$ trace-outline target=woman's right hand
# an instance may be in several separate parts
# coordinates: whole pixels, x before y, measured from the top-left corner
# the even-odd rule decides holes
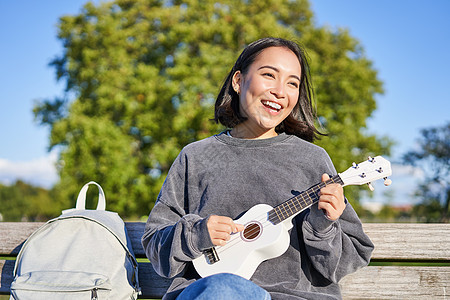
[[[241,224],[234,223],[232,219],[228,217],[223,216],[211,215],[207,222],[207,226],[210,237],[212,241],[215,246],[221,246],[225,245],[230,238],[231,234],[234,233],[239,232],[244,230],[244,226]]]

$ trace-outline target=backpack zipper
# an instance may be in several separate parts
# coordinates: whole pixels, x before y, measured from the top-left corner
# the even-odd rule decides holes
[[[91,296],[91,300],[98,300],[97,289],[98,288],[94,288],[92,291]]]

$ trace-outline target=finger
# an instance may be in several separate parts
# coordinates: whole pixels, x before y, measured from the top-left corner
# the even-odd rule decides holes
[[[337,200],[338,202],[343,200],[343,190],[341,186],[337,185],[332,185],[321,189],[320,196],[320,197],[325,196],[323,197],[327,196],[327,198],[333,198]]]
[[[228,241],[230,237],[230,234],[223,232],[213,231],[211,231],[209,232],[211,240],[212,241],[214,245],[222,245],[226,244],[226,241]]]
[[[212,238],[211,240],[213,244],[213,245],[218,246],[224,246],[226,243],[226,241],[221,239],[216,239]]]
[[[234,222],[231,218],[227,217],[220,216],[218,219],[218,224],[221,225],[226,226],[222,228],[226,231],[228,231],[228,229],[230,229],[229,233],[234,233],[239,232],[244,230],[244,225],[240,224]]]
[[[215,230],[228,231],[230,234],[233,230],[234,224],[233,225],[232,219],[228,217],[212,215],[209,219],[207,225],[212,228],[217,229]]]
[[[319,202],[318,208],[322,210],[325,214],[327,218],[333,221],[337,219],[340,215],[338,212],[330,203],[326,202]]]
[[[234,223],[236,227],[235,226],[235,231],[233,231],[234,233],[243,231],[245,228],[245,226],[241,224],[237,223]]]
[[[324,194],[322,194],[319,199],[319,207],[320,207],[322,203],[322,205],[329,204],[333,209],[337,209],[338,205],[338,199],[332,195]]]
[[[226,241],[228,241],[230,239],[230,235],[229,233],[217,231],[213,233],[215,239]]]
[[[330,178],[328,174],[324,173],[322,176],[322,182],[325,182],[329,180]]]
[[[335,186],[335,184],[328,184],[326,185],[320,189],[319,194],[319,195],[326,194],[331,194],[333,193],[331,189],[332,189],[333,186]],[[324,173],[321,179],[323,183],[327,182],[330,178],[328,174]]]
[[[338,199],[344,200],[343,199],[343,187],[339,184],[329,184],[320,189],[320,195],[329,195],[334,196]]]

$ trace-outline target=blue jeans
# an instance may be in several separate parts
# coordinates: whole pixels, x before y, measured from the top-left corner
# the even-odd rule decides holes
[[[240,300],[238,299],[247,300],[257,299],[260,300],[270,300],[271,298],[268,292],[254,283],[248,280],[236,275],[225,273],[213,275],[198,280],[186,287],[183,291],[177,298],[177,300],[212,300],[210,299],[219,300]]]

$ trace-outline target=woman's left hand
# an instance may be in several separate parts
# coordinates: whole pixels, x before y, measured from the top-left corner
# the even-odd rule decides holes
[[[320,190],[320,196],[318,205],[318,209],[323,209],[328,219],[333,221],[338,219],[342,214],[344,210],[346,205],[344,199],[343,187],[338,184],[329,184]],[[326,174],[322,174],[322,183],[330,179],[330,177]]]

